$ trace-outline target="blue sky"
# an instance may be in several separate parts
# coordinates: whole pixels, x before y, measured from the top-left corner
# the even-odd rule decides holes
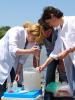
[[[41,15],[44,7],[51,5],[52,5],[59,8],[60,9],[64,12],[64,15],[71,16],[73,15],[74,17],[75,13],[75,0],[0,0],[0,26],[10,25],[8,26],[22,25],[24,22],[29,21],[33,22],[37,22],[38,18],[40,18]]]

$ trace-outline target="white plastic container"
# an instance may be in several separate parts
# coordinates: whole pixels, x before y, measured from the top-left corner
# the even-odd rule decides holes
[[[34,70],[27,70],[29,71],[24,71],[23,74],[24,80],[23,85],[24,83],[24,88],[29,91],[41,89],[41,77],[40,73]]]

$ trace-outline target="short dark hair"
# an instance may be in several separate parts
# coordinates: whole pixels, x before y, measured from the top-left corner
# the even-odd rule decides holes
[[[47,6],[46,8],[45,6],[43,13],[41,17],[41,18],[44,22],[46,19],[51,19],[53,14],[54,17],[61,18],[63,16],[63,12],[62,12],[57,8],[51,6]]]

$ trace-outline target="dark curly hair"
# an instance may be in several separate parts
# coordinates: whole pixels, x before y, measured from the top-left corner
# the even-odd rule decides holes
[[[54,31],[54,28],[46,23],[42,21],[44,20],[40,19],[39,18],[38,23],[43,27],[44,31],[46,31],[50,29],[53,31]]]
[[[54,17],[61,18],[63,16],[63,12],[62,12],[57,8],[50,6],[48,6],[44,8],[43,13],[41,17],[41,18],[43,21],[43,22],[47,19],[51,19],[53,14]]]

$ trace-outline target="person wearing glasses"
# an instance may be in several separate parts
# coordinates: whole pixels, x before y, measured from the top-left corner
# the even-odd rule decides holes
[[[66,74],[64,68],[63,60],[53,60],[52,62],[48,64],[46,74],[46,87],[49,83],[54,82],[55,82],[56,78],[56,73],[55,75],[56,69],[57,67],[59,74],[59,81],[62,82],[67,82],[67,79]],[[56,39],[57,39],[58,34],[58,30],[56,29],[55,31],[53,27],[48,25],[49,24],[44,23],[42,19],[40,18],[38,22],[41,26],[42,24],[42,26],[44,30],[43,34],[41,34],[45,36],[45,38],[43,40],[43,45],[45,46],[47,54],[47,57],[49,57],[50,53],[53,51]],[[48,100],[49,99],[53,100],[53,94],[49,92],[45,91],[44,96],[44,100]],[[59,70],[59,68],[62,68],[62,70]]]

